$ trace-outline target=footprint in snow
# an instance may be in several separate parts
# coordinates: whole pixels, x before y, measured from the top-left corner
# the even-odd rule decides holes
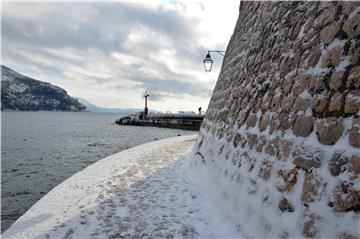
[[[96,213],[93,211],[89,211],[88,214],[90,215],[94,215]]]
[[[68,231],[67,230],[63,238],[64,239],[69,239],[73,237],[70,235],[74,233],[74,230],[71,228],[69,228]]]

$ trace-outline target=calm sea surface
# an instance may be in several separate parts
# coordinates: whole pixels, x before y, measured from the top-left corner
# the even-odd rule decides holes
[[[120,126],[112,123],[122,115],[117,114],[56,112],[2,112],[1,117],[1,190],[1,218],[2,232],[6,230],[14,221],[49,191],[67,178],[91,164],[105,157],[118,152],[150,141],[179,135],[194,134],[194,131],[189,131],[148,127],[126,126]]]

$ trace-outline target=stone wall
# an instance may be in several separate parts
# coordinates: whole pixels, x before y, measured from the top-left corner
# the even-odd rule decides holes
[[[204,183],[213,186],[213,196],[221,201],[231,220],[236,222],[240,235],[286,237],[291,236],[349,238],[353,236],[359,237],[360,183],[359,179],[360,165],[360,2],[241,2],[238,20],[232,37],[227,48],[220,75],[214,91],[195,147],[192,168],[205,176]],[[253,224],[258,231],[250,231]]]

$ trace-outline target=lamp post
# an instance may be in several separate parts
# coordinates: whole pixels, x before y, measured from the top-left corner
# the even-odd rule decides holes
[[[206,72],[210,72],[212,68],[213,61],[211,57],[210,52],[215,52],[223,56],[226,51],[210,50],[208,50],[208,52],[204,60],[203,61],[205,69]]]

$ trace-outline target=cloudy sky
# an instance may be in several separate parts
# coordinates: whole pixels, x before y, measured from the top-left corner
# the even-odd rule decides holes
[[[31,77],[57,85],[67,90],[71,96],[83,98],[101,107],[116,108],[143,108],[143,94],[147,89],[150,94],[150,108],[164,111],[195,110],[201,105],[204,110],[207,106],[221,66],[222,57],[214,55],[214,70],[210,73],[204,72],[202,61],[208,49],[225,50],[234,28],[238,14],[239,0],[163,1],[150,0],[148,1],[94,2],[20,3],[8,2],[2,3],[2,35],[2,64]]]

